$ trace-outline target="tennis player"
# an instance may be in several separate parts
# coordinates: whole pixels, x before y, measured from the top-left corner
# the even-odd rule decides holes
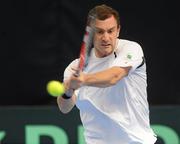
[[[85,132],[84,133],[86,144],[154,144],[156,141],[156,136],[150,126],[149,113],[149,107],[147,99],[147,90],[146,92],[147,85],[146,66],[142,49],[138,43],[123,39],[118,39],[121,27],[118,12],[105,4],[96,6],[91,10],[89,11],[89,15],[93,15],[96,19],[92,21],[92,26],[95,30],[93,46],[87,67],[81,72],[79,76],[73,76],[78,65],[78,58],[69,64],[64,73],[64,82],[66,89],[66,94],[62,97],[58,97],[57,101],[59,108],[63,113],[67,113],[76,105],[80,111],[80,115]]]

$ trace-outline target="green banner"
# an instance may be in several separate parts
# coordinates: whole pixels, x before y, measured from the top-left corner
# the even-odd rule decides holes
[[[50,106],[44,107],[38,106],[40,107],[1,107],[0,110],[0,143],[3,144],[85,144],[83,133],[83,128],[79,116],[79,111],[75,108],[68,114],[62,114],[56,106]],[[158,107],[151,107],[150,110],[151,125],[158,137],[158,144],[180,144],[179,135],[180,137],[180,107],[176,106],[160,106]]]

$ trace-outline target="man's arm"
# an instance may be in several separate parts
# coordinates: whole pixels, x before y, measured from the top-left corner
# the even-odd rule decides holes
[[[59,96],[57,99],[57,103],[59,108],[61,112],[65,114],[71,111],[75,104],[76,98],[75,94],[74,93],[72,97],[68,99],[64,99],[63,97]]]
[[[63,84],[65,88],[65,94],[66,95],[57,97],[57,103],[59,108],[61,112],[65,114],[66,113],[70,112],[71,110],[74,106],[76,101],[76,97],[74,91],[70,86],[70,81],[71,83],[70,79],[68,80],[66,80]]]
[[[106,70],[100,72],[89,74],[87,74],[81,73],[79,77],[71,77],[71,87],[75,89],[78,87],[76,86],[82,86],[84,85],[98,87],[106,87],[114,85],[120,80],[124,77],[128,75],[130,69],[131,69],[130,65],[129,67],[120,67],[117,66],[110,68]]]
[[[128,75],[128,73],[131,68],[132,67],[118,67],[116,66],[100,72],[89,74],[80,73],[80,75],[79,77],[73,76],[67,81],[66,80],[65,86],[66,90],[72,89],[76,89],[84,85],[98,87],[106,87],[114,85],[120,80],[124,77]],[[65,99],[62,97],[58,97],[57,100],[58,105],[60,110],[64,113],[68,113],[74,106],[76,101],[76,97],[74,93],[73,93],[71,98],[67,99]]]

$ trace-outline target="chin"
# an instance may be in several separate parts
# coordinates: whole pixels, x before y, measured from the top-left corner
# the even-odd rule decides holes
[[[104,52],[107,54],[110,54],[114,51],[110,48],[108,49],[106,49],[108,50]]]
[[[104,56],[107,56],[111,54],[113,52],[111,51],[106,51],[105,53],[104,51]]]

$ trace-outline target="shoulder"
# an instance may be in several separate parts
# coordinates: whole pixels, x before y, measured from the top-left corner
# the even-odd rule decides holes
[[[71,61],[68,66],[67,66],[65,70],[71,70],[72,68],[76,69],[78,65],[79,59],[74,59],[76,60]]]
[[[78,61],[80,60],[76,59],[71,62],[70,63],[66,68],[64,71],[64,79],[68,78],[69,77],[73,74],[75,69],[77,69],[78,65]]]
[[[141,48],[140,44],[137,42],[123,39],[117,39],[117,43],[119,48],[133,47],[136,48]]]
[[[143,53],[142,48],[140,44],[134,41],[127,40],[123,39],[117,39],[117,50],[116,48],[117,53],[121,53],[126,52],[124,53],[129,52],[138,52]]]
[[[79,61],[79,59],[74,59],[74,60],[70,62],[69,66],[77,66],[77,65]]]

